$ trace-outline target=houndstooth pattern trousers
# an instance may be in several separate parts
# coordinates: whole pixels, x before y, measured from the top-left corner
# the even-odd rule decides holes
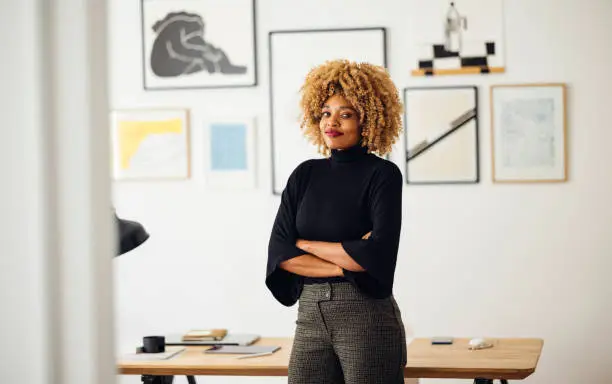
[[[389,384],[404,383],[403,370],[407,362],[406,337],[400,311],[393,296],[385,299],[373,299],[365,296],[349,283],[325,283],[304,286],[299,302],[294,341],[290,357],[288,376],[288,384]]]

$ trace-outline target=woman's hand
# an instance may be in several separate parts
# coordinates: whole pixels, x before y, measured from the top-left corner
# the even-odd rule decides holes
[[[305,251],[310,251],[308,250],[309,246],[309,240],[299,239],[296,242],[296,247],[301,249]],[[372,231],[369,232],[362,236],[362,239],[365,240],[369,239],[372,233]]]
[[[302,250],[308,254],[310,254],[336,265],[344,269],[355,272],[361,272],[366,271],[348,255],[340,242],[327,242],[298,239],[296,242],[296,247]]]
[[[281,263],[280,267],[285,270],[304,277],[340,277],[344,275],[343,269],[339,266],[310,254],[307,254],[295,257]]]
[[[296,247],[307,252],[308,244],[308,240],[298,239],[296,242]]]

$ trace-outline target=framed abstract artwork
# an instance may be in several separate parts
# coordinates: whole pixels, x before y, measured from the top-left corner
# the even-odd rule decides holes
[[[505,73],[504,13],[504,5],[503,0],[428,0],[419,10],[419,16],[413,20],[417,45],[414,50],[418,55],[412,63],[412,76],[462,75],[500,73]]]
[[[254,118],[244,118],[229,117],[211,119],[205,123],[205,171],[205,179],[208,186],[216,188],[241,189],[248,189],[255,188],[257,184],[256,141],[256,127]]]
[[[404,135],[406,151],[405,177],[408,184],[445,184],[478,183],[480,179],[479,162],[479,146],[478,89],[474,86],[457,86],[453,87],[404,88],[405,112],[405,126]]]
[[[568,169],[567,161],[566,85],[562,83],[494,85],[490,87],[491,106],[492,176],[493,182],[563,182],[567,180]]]
[[[112,133],[111,131],[113,155],[112,159],[114,178],[118,180],[135,180],[186,179],[190,177],[190,153],[189,112],[185,109],[136,109],[113,111],[111,115]]]
[[[288,177],[298,164],[307,159],[321,157],[314,146],[303,137],[299,124],[301,112],[299,108],[299,91],[309,71],[316,66],[335,59],[344,59],[361,62],[365,62],[386,67],[387,63],[386,52],[386,32],[384,28],[366,28],[272,31],[269,35],[270,59],[269,65],[271,142],[272,154],[272,193],[279,196],[285,187]],[[357,40],[360,44],[346,44]],[[294,55],[290,52],[300,52]]]
[[[257,85],[256,47],[255,0],[141,0],[142,23],[143,75],[144,88],[150,90],[202,88],[247,87]]]

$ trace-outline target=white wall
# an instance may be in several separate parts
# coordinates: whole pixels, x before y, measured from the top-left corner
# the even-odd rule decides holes
[[[595,384],[610,383],[612,347],[612,287],[607,280],[612,261],[612,205],[607,200],[612,191],[612,173],[608,168],[612,132],[609,128],[610,89],[612,82],[608,69],[612,56],[610,21],[612,17],[612,0],[506,0],[506,73],[502,75],[434,78],[411,78],[409,64],[414,55],[412,26],[426,0],[360,0],[291,2],[284,0],[260,0],[257,12],[259,87],[247,89],[146,92],[142,90],[139,1],[112,0],[110,18],[112,106],[118,108],[177,106],[192,108],[194,125],[208,114],[229,113],[254,114],[259,120],[259,189],[253,192],[219,192],[205,189],[201,175],[201,131],[194,129],[194,179],[186,182],[115,183],[113,199],[120,215],[142,221],[153,236],[146,245],[116,260],[117,339],[120,347],[129,349],[138,344],[143,335],[201,327],[224,326],[236,332],[253,331],[266,335],[292,335],[296,308],[285,308],[275,302],[264,286],[267,239],[279,200],[270,193],[269,119],[268,112],[267,31],[278,29],[377,26],[388,27],[390,69],[397,86],[457,84],[480,85],[482,183],[470,186],[406,186],[404,198],[404,224],[395,290],[407,326],[412,335],[500,336],[543,337],[546,343],[537,373],[526,382],[536,384],[589,382]],[[490,150],[488,84],[551,81],[568,83],[570,182],[563,184],[527,185],[493,185],[490,180]],[[268,379],[217,378],[206,383],[281,382]],[[125,383],[139,383],[137,376],[122,378]]]

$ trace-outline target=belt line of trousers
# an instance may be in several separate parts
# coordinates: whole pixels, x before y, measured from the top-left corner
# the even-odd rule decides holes
[[[404,383],[403,373],[407,358],[405,329],[401,317],[401,313],[393,296],[383,299],[373,299],[365,296],[349,283],[325,283],[319,284],[305,285],[299,300],[295,334],[289,365],[288,383],[293,384],[388,384]]]

